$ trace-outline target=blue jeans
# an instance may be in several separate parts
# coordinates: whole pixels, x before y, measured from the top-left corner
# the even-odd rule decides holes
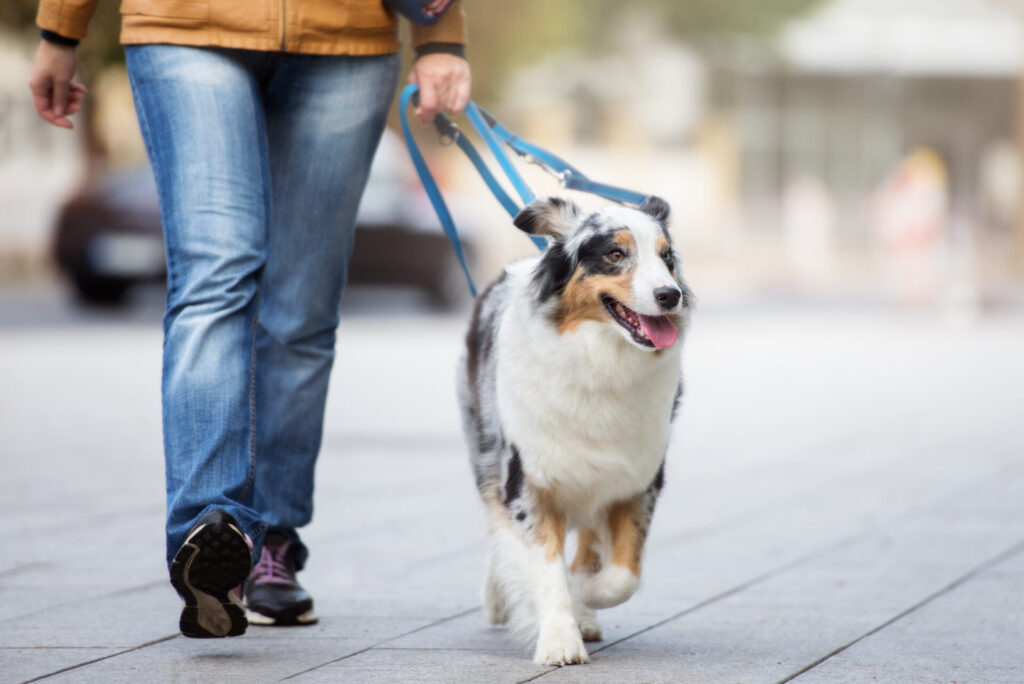
[[[173,557],[197,519],[214,507],[232,514],[254,541],[257,559],[264,532],[270,527],[292,536],[311,519],[314,466],[321,442],[323,414],[356,211],[395,89],[401,59],[398,54],[370,57],[323,56],[164,45],[127,46],[127,66],[140,125],[157,182],[168,264],[168,289],[165,315],[162,393],[167,495],[167,559]]]

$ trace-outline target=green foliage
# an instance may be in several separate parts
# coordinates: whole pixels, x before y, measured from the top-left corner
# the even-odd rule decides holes
[[[572,48],[586,54],[600,54],[614,48],[616,35],[626,21],[645,14],[670,38],[693,41],[698,50],[704,39],[718,35],[739,33],[764,35],[773,32],[787,19],[805,12],[820,4],[824,0],[630,0],[556,0],[466,0],[470,32],[470,55],[474,70],[477,96],[486,100],[511,69],[540,61],[545,55]]]

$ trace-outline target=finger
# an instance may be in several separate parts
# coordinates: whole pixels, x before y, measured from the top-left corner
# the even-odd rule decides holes
[[[56,115],[53,111],[48,109],[38,113],[46,121],[55,126],[69,129],[73,129],[73,124],[65,117]]]
[[[59,117],[63,116],[67,107],[69,96],[69,90],[70,82],[58,80],[54,82],[52,100],[54,113]]]
[[[471,83],[468,78],[460,83],[455,90],[455,94],[450,111],[453,115],[459,115],[463,113],[469,102],[471,91]]]
[[[438,109],[438,94],[436,90],[434,82],[429,80],[420,84],[420,95],[419,106],[416,112],[423,123],[430,123],[434,118]]]

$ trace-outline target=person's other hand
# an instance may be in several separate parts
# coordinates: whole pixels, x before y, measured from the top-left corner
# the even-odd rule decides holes
[[[419,103],[415,111],[423,123],[430,123],[440,110],[454,116],[462,113],[469,101],[471,88],[471,75],[468,61],[458,56],[445,53],[432,53],[418,57],[413,64],[409,73],[408,81],[419,86]]]
[[[37,51],[28,83],[33,96],[34,105],[38,115],[48,122],[56,126],[70,129],[74,126],[67,117],[80,110],[82,101],[86,93],[86,88],[82,85],[71,81],[77,67],[77,56],[75,48],[55,44],[42,39]]]

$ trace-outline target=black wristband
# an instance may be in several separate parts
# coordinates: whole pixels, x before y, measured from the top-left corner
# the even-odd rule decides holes
[[[55,44],[68,47],[74,47],[78,46],[80,41],[77,39],[69,38],[52,31],[43,28],[40,32],[42,39]]]
[[[421,57],[430,54],[450,54],[466,60],[465,46],[460,43],[436,42],[429,42],[418,46],[415,49],[417,57]]]

